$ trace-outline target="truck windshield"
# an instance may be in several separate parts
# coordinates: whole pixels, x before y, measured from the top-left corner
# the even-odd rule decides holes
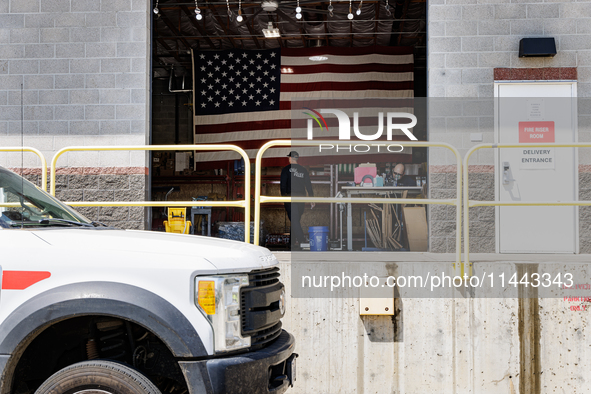
[[[10,171],[0,167],[0,228],[43,227],[87,226],[94,227],[91,221],[59,201],[47,193],[39,189],[35,185]]]

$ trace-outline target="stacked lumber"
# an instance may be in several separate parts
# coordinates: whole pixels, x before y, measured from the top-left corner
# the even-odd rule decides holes
[[[370,238],[375,247],[387,250],[398,250],[402,248],[401,240],[402,236],[401,222],[396,213],[395,204],[384,203],[381,207],[375,204],[369,204],[370,211],[372,217],[367,219],[367,231]],[[389,194],[386,198],[390,198]]]

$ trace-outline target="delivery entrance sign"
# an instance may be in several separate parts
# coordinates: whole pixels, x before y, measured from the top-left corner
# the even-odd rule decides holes
[[[524,144],[539,143],[555,143],[555,126],[554,121],[530,121],[528,122],[519,122],[519,142]],[[553,148],[522,148],[520,156],[520,168],[525,170],[546,169],[555,169],[555,157]]]

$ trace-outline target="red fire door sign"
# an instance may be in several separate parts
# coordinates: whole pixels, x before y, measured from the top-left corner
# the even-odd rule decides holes
[[[541,143],[555,143],[555,125],[554,121],[531,121],[529,122],[519,122],[519,142],[524,144]],[[555,157],[554,148],[537,148],[525,147],[521,150],[520,169],[525,170],[546,170],[555,168]]]
[[[554,121],[533,121],[531,122],[519,122],[519,143],[555,143],[555,125]]]

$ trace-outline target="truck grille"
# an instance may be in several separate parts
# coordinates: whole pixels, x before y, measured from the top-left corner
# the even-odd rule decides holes
[[[251,347],[260,348],[273,341],[280,335],[282,325],[280,320],[282,316],[279,305],[281,292],[284,291],[284,286],[279,280],[279,268],[275,268],[253,271],[249,275],[249,286],[241,289],[241,312],[242,335],[251,337]]]

